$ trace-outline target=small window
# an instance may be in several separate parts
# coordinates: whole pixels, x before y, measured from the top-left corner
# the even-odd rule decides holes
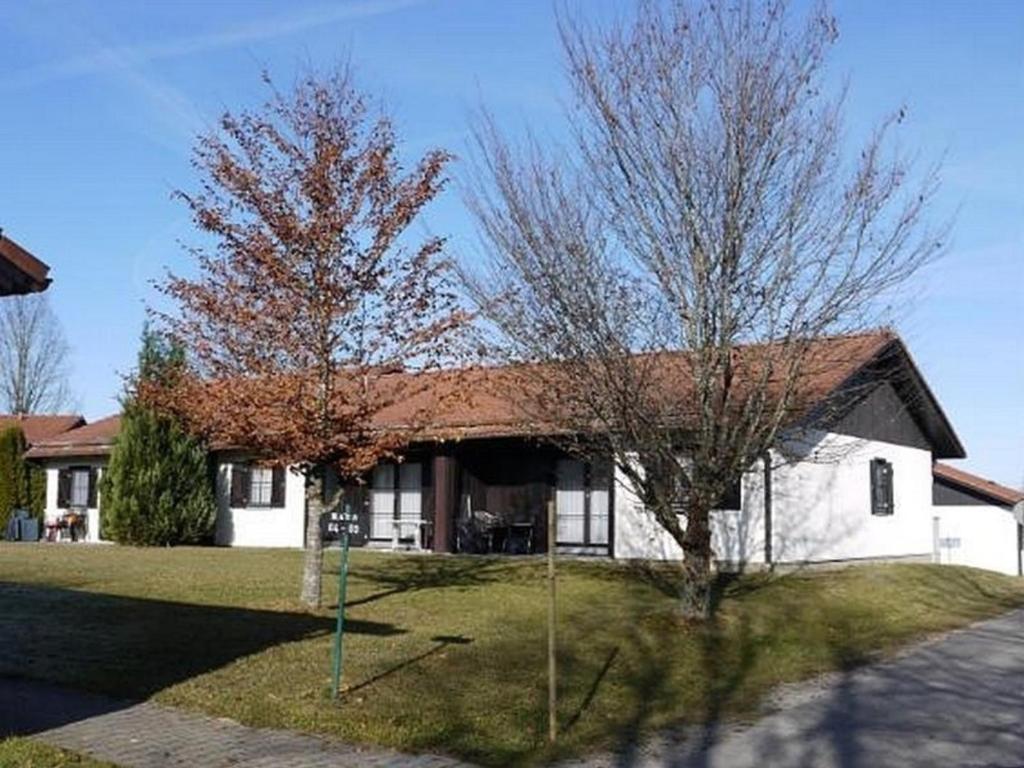
[[[85,508],[89,506],[90,494],[90,470],[83,468],[81,469],[73,469],[71,473],[71,481],[69,506]]]
[[[247,463],[237,463],[232,465],[231,473],[230,504],[232,508],[264,507],[279,508],[285,506],[285,469],[280,467],[255,466]]]
[[[272,502],[273,478],[273,472],[271,468],[267,467],[253,467],[250,471],[250,487],[249,502],[250,506],[270,506]]]
[[[737,511],[741,510],[741,481],[738,477],[734,482],[732,482],[723,494],[717,506],[717,510],[728,511]]]
[[[893,469],[890,461],[875,458],[871,462],[870,467],[871,511],[874,516],[886,516],[894,514],[893,489]]]

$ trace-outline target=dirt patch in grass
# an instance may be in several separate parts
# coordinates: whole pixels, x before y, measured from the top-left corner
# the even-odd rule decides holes
[[[344,695],[338,703],[329,699],[332,610],[305,614],[296,602],[302,553],[276,551],[0,545],[0,648],[0,674],[21,674],[124,697],[148,698],[260,726],[300,729],[405,750],[443,751],[489,765],[524,764],[591,750],[614,749],[660,727],[752,713],[771,686],[862,663],[918,638],[1008,610],[1024,603],[1024,585],[1018,580],[972,569],[921,565],[865,566],[834,571],[747,576],[720,583],[715,618],[704,625],[685,624],[677,616],[671,569],[645,569],[608,562],[566,561],[560,565],[560,744],[556,754],[546,748],[545,565],[537,560],[354,553],[350,586]],[[327,604],[335,603],[336,555],[328,555]]]

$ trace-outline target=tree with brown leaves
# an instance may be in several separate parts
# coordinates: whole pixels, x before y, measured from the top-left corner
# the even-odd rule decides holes
[[[783,430],[809,399],[808,386],[822,360],[815,339],[876,326],[887,299],[939,251],[939,234],[922,225],[923,214],[937,187],[934,170],[914,180],[908,160],[890,147],[903,110],[886,119],[858,153],[848,157],[841,140],[842,100],[825,94],[824,62],[837,33],[835,21],[824,7],[815,8],[801,24],[788,16],[785,2],[644,2],[627,23],[599,30],[576,18],[564,19],[561,28],[574,100],[568,110],[573,139],[568,147],[515,146],[487,119],[478,133],[482,161],[468,195],[490,256],[489,268],[469,272],[471,292],[494,332],[496,349],[505,360],[544,361],[529,367],[531,406],[570,449],[610,456],[648,511],[683,549],[682,605],[686,614],[704,616],[710,606],[711,512],[738,478],[777,445]]]
[[[346,70],[323,77],[309,75],[284,94],[265,79],[273,95],[261,109],[222,116],[218,130],[200,139],[193,160],[202,180],[197,192],[179,192],[209,245],[190,249],[198,264],[198,277],[170,276],[160,289],[176,303],[177,312],[158,313],[170,335],[187,350],[187,369],[170,385],[147,395],[184,419],[189,428],[216,447],[248,449],[262,462],[302,470],[306,479],[306,552],[301,598],[311,608],[320,604],[322,559],[321,520],[325,509],[324,474],[333,469],[344,482],[358,482],[382,458],[393,457],[416,432],[416,418],[402,432],[375,429],[374,419],[383,409],[413,395],[417,377],[392,375],[399,369],[430,370],[450,361],[465,318],[451,285],[441,237],[417,240],[407,231],[425,206],[443,190],[449,153],[431,150],[409,171],[399,163],[396,135],[389,117],[373,114]]]

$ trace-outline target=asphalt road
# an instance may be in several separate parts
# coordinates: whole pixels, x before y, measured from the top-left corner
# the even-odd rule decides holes
[[[1019,610],[910,649],[889,661],[787,688],[773,697],[773,710],[751,726],[712,726],[686,734],[686,738],[672,737],[596,761],[613,766],[653,766],[735,768],[745,767],[857,768],[963,766],[999,768],[1024,768],[1024,610]]]

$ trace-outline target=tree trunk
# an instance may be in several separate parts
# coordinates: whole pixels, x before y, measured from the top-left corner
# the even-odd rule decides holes
[[[307,472],[305,488],[306,513],[305,552],[301,600],[309,609],[319,609],[321,602],[321,590],[323,555],[321,520],[324,511],[323,498],[324,473],[322,468],[316,467]]]
[[[686,528],[682,543],[684,558],[683,563],[684,581],[680,592],[682,613],[687,618],[703,620],[710,616],[711,606],[711,543],[710,512],[706,510],[691,510],[687,515]]]

